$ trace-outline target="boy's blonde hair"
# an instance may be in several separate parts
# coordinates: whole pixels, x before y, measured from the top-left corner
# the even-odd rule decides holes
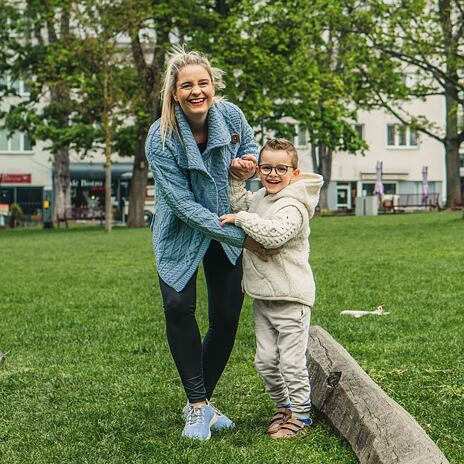
[[[298,153],[293,143],[288,140],[284,138],[275,138],[267,141],[261,149],[259,155],[259,159],[264,151],[268,150],[272,151],[283,150],[289,154],[291,158],[291,163],[293,168],[298,168]]]
[[[164,77],[161,93],[162,104],[161,119],[161,138],[164,144],[167,137],[171,135],[173,131],[178,132],[175,115],[175,102],[173,96],[176,86],[179,73],[185,66],[192,65],[201,65],[209,73],[213,86],[215,90],[224,88],[223,75],[223,71],[212,66],[208,59],[200,53],[195,51],[187,51],[184,46],[174,46],[168,56],[167,68]],[[218,96],[213,96],[213,103],[222,99]]]

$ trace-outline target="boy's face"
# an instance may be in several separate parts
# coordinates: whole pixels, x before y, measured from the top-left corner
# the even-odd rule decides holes
[[[279,192],[287,186],[300,175],[300,169],[292,167],[292,156],[284,150],[264,150],[261,154],[259,162],[258,171],[260,179],[267,192],[271,194],[274,194]]]

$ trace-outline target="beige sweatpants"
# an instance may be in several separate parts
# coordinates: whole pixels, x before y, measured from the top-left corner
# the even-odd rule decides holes
[[[306,352],[309,332],[311,308],[300,303],[285,301],[258,300],[254,300],[254,311],[256,342],[255,366],[265,383],[270,397],[278,406],[290,403],[294,418],[308,418],[311,406],[309,378],[306,361]]]

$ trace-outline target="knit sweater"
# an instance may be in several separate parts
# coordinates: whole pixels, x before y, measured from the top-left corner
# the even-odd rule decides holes
[[[264,188],[253,194],[245,189],[243,183],[230,180],[230,194],[232,210],[238,211],[235,223],[249,235],[266,248],[281,248],[280,253],[269,257],[269,262],[264,262],[248,250],[244,250],[243,263],[244,274],[242,285],[244,291],[252,297],[257,299],[295,301],[310,306],[315,302],[315,284],[309,262],[309,238],[310,232],[309,221],[313,214],[319,200],[319,195],[323,182],[322,176],[315,174],[303,174],[301,178],[275,194],[268,194]]]
[[[230,212],[228,189],[229,167],[233,158],[248,154],[258,154],[252,131],[240,109],[234,104],[223,101],[212,105],[208,113],[208,142],[204,152],[200,153],[188,123],[179,105],[175,109],[180,138],[175,132],[163,144],[160,135],[160,120],[156,121],[151,127],[146,140],[146,155],[155,180],[155,196],[154,217],[152,225],[154,249],[158,273],[162,280],[177,291],[181,291],[196,271],[209,246],[212,239],[220,241],[227,256],[234,265],[240,255],[245,233],[236,226],[221,227],[219,216]]]

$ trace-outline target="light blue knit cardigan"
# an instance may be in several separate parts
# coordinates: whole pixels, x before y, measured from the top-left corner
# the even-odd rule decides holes
[[[176,104],[175,112],[183,143],[175,133],[168,138],[163,146],[160,135],[160,120],[156,121],[151,127],[146,140],[146,155],[155,180],[155,193],[156,197],[153,224],[153,240],[157,269],[162,280],[177,291],[181,291],[197,269],[209,246],[211,239],[220,241],[227,256],[234,265],[240,255],[245,233],[234,225],[220,226],[219,216],[230,212],[228,185],[229,168],[232,159],[246,154],[257,154],[257,148],[253,136],[253,132],[240,109],[230,102],[222,101],[212,105],[208,114],[208,140],[206,150],[201,154],[194,139],[188,123],[180,107]]]

